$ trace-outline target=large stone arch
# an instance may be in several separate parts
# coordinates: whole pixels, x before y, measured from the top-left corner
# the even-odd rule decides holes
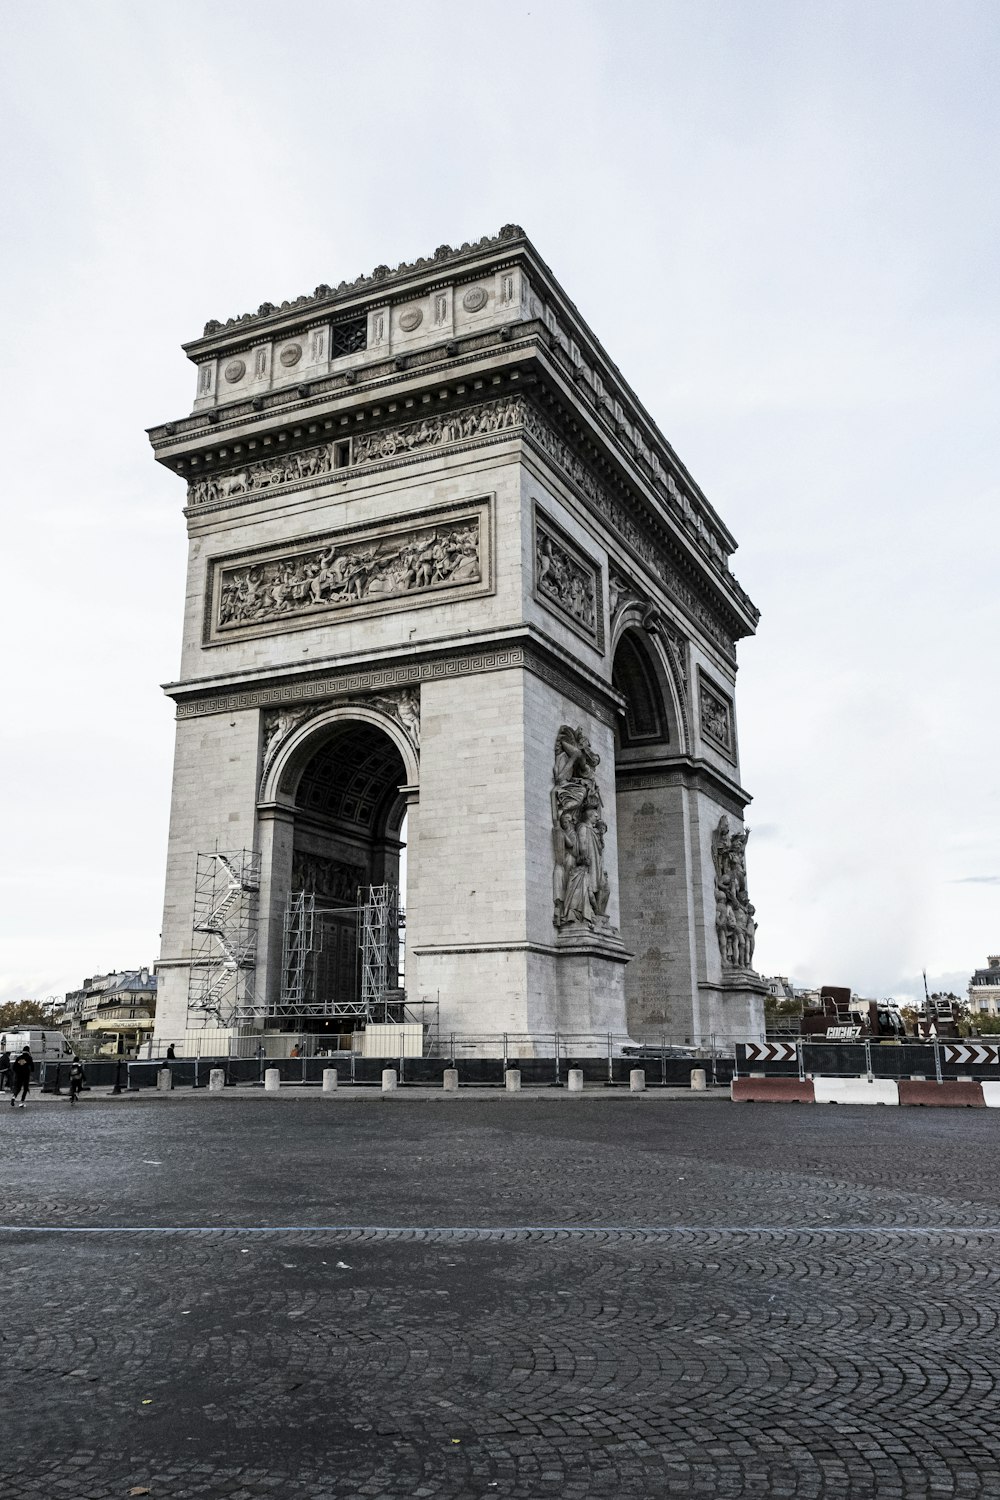
[[[613,680],[616,672],[620,646],[625,643],[641,654],[657,683],[667,722],[667,733],[661,743],[661,749],[674,756],[691,753],[691,737],[687,698],[687,680],[686,645],[678,634],[671,639],[659,613],[641,602],[634,600],[620,609],[615,618],[611,637],[611,653]]]
[[[266,985],[262,1008],[273,1013],[281,988],[283,929],[289,893],[306,891],[327,911],[319,974],[332,995],[341,1000],[353,999],[358,988],[356,903],[358,891],[372,884],[400,885],[401,829],[408,816],[407,840],[414,829],[419,763],[415,740],[389,710],[365,704],[343,704],[312,710],[296,710],[268,726],[272,731],[270,745],[265,739],[264,764],[258,810],[261,853],[261,899]]]

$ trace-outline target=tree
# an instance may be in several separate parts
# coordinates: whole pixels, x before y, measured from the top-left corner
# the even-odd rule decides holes
[[[52,1017],[40,1002],[30,999],[14,1002],[10,1002],[0,1005],[0,1029],[16,1029],[21,1027],[42,1025],[52,1027]]]

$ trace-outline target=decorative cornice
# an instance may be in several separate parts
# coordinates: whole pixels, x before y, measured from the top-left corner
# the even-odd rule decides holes
[[[533,646],[520,644],[496,649],[475,650],[395,664],[374,664],[366,668],[303,679],[261,684],[234,692],[223,687],[198,694],[177,686],[164,690],[177,701],[176,718],[181,720],[234,711],[311,704],[324,701],[334,702],[364,694],[383,692],[431,681],[472,676],[482,673],[523,668],[555,688],[608,726],[616,723],[618,699],[613,690],[602,696],[590,690],[575,673]]]
[[[707,761],[693,756],[684,756],[643,764],[620,764],[616,766],[616,790],[623,793],[677,786],[704,792],[727,811],[742,819],[744,811],[752,799],[741,786]]]
[[[487,236],[473,243],[466,242],[456,249],[446,244],[437,247],[432,257],[421,257],[413,262],[402,262],[394,268],[381,264],[369,274],[359,276],[352,282],[341,281],[335,289],[325,284],[318,285],[311,296],[305,294],[279,305],[263,302],[256,311],[228,319],[225,323],[212,319],[205,324],[203,339],[233,329],[266,326],[291,313],[299,312],[308,317],[311,311],[329,308],[348,298],[373,292],[391,291],[400,281],[422,271],[451,269],[474,256],[527,239],[524,230],[516,224],[506,224],[493,236]],[[190,349],[202,341],[197,340],[184,347]]]

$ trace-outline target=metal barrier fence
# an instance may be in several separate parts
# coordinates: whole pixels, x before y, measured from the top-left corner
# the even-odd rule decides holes
[[[382,1069],[395,1068],[401,1086],[441,1086],[445,1070],[455,1065],[461,1085],[503,1089],[507,1064],[519,1067],[523,1086],[566,1087],[569,1068],[580,1068],[587,1083],[628,1089],[630,1072],[637,1067],[645,1070],[647,1087],[688,1087],[693,1068],[704,1069],[713,1084],[728,1085],[733,1075],[733,1060],[722,1056],[696,1055],[670,1056],[665,1049],[646,1056],[588,1056],[562,1049],[551,1056],[519,1059],[498,1057],[400,1057],[364,1058],[355,1053],[332,1058],[254,1059],[224,1057],[160,1060],[87,1062],[86,1085],[90,1088],[112,1088],[115,1093],[155,1090],[160,1069],[169,1068],[174,1088],[207,1088],[212,1068],[223,1069],[227,1086],[263,1086],[265,1069],[277,1068],[282,1083],[319,1087],[326,1068],[335,1068],[340,1084],[381,1087]],[[64,1064],[46,1064],[40,1070],[39,1084],[46,1093],[68,1093],[69,1068]]]
[[[940,1040],[907,1043],[798,1041],[790,1039],[767,1044],[767,1050],[774,1051],[783,1046],[790,1055],[785,1058],[747,1057],[747,1044],[737,1044],[734,1076],[764,1073],[776,1077],[836,1076],[898,1079],[928,1079],[940,1082],[949,1079],[1000,1080],[1000,1053],[996,1063],[979,1059],[955,1061],[948,1056],[956,1051],[974,1054],[978,1051],[992,1052],[992,1048],[977,1048],[974,1044],[952,1043]]]

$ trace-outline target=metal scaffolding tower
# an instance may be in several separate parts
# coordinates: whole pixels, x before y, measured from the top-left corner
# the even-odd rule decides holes
[[[251,1018],[254,1013],[254,986],[258,924],[258,896],[260,881],[260,856],[246,849],[240,851],[200,853],[197,858],[191,964],[188,1008],[214,1016],[220,1026],[228,1026]]]
[[[403,994],[398,987],[400,934],[405,924],[405,913],[400,906],[397,888],[387,884],[359,889],[357,906],[338,905],[303,891],[290,892],[284,917],[282,978],[279,1002],[266,1008],[267,1020],[303,1024],[313,1019],[349,1021],[359,1031],[370,1021],[389,1019],[402,1008]],[[345,966],[348,945],[354,962]],[[360,984],[357,977],[357,958],[361,966]]]

